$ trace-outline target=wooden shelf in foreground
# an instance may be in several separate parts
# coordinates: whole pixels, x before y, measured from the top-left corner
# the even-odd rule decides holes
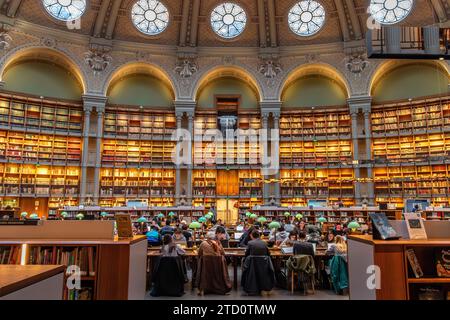
[[[431,286],[445,293],[450,283],[450,278],[438,277],[436,273],[436,263],[435,256],[437,251],[450,248],[450,237],[444,238],[431,238],[428,233],[429,240],[411,240],[407,239],[391,240],[374,240],[370,235],[349,235],[348,240],[348,263],[349,277],[350,299],[361,300],[413,300],[420,299],[421,290]],[[413,250],[423,275],[416,278],[407,257],[406,250]]]
[[[65,267],[62,265],[36,265],[32,266],[10,265],[0,265],[0,300],[61,300],[63,295],[64,275]]]

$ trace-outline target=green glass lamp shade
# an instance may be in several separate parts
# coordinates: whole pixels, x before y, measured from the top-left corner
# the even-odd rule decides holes
[[[172,217],[176,215],[175,212],[171,212],[167,215],[171,217]]]
[[[323,223],[327,222],[327,219],[325,217],[321,216],[322,217],[318,218],[318,222]]]
[[[101,212],[101,217],[105,217],[109,215],[108,214],[107,212]]]
[[[28,213],[27,212],[23,212],[19,215],[24,218],[28,216]]]
[[[36,220],[40,218],[39,217],[36,213],[34,213],[30,215],[30,219]]]
[[[203,217],[201,217],[197,220],[202,223],[203,223],[207,221],[207,218]]]
[[[76,217],[76,219],[81,220],[85,219],[84,218],[84,215],[80,213],[81,214],[77,214]]]
[[[161,213],[156,216],[159,218],[164,218],[165,217],[164,214]]]
[[[205,217],[206,218],[209,220],[213,218],[213,213],[210,212],[206,214]]]
[[[250,217],[251,219],[255,219],[259,217],[258,216],[257,214],[251,214]]]
[[[245,215],[248,217],[249,217],[253,214],[252,213],[248,211],[248,213],[247,211]]]
[[[290,212],[285,212],[284,215],[285,217],[289,217],[291,215]]]
[[[212,217],[214,216],[214,213],[211,211],[210,211],[206,214]]]
[[[270,229],[277,229],[281,227],[281,224],[279,223],[280,222],[274,221],[270,223],[269,226]]]
[[[260,217],[256,220],[261,223],[264,223],[268,220],[264,217]]]
[[[303,215],[301,214],[297,214],[296,217],[298,220],[302,219],[303,217]]]
[[[348,224],[348,228],[353,229],[357,229],[361,227],[359,223],[355,221],[353,221]]]
[[[189,225],[189,228],[194,230],[197,229],[201,228],[201,224],[198,222],[195,221],[193,222]]]
[[[138,219],[137,222],[140,223],[146,223],[149,221],[144,217],[142,217]]]

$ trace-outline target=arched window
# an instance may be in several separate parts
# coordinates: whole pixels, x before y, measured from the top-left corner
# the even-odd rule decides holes
[[[378,22],[382,24],[394,24],[400,22],[408,16],[412,10],[413,4],[413,0],[371,0],[369,8],[370,13],[374,19]]]

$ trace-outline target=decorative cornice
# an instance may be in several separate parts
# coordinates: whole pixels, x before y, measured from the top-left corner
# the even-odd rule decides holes
[[[347,102],[351,110],[355,110],[356,111],[360,109],[363,109],[363,111],[368,111],[371,109],[372,101],[372,97],[370,96],[355,96],[348,99],[347,98]]]
[[[102,112],[106,109],[105,108],[108,98],[104,96],[95,94],[86,94],[82,96],[85,107],[91,108],[95,107],[98,112]]]

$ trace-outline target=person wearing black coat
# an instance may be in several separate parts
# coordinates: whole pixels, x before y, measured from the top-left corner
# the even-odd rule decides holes
[[[293,247],[293,251],[294,255],[309,255],[314,257],[315,256],[314,247],[311,243],[307,242],[306,241],[306,233],[304,232],[300,232],[298,236],[299,242],[296,242]]]

